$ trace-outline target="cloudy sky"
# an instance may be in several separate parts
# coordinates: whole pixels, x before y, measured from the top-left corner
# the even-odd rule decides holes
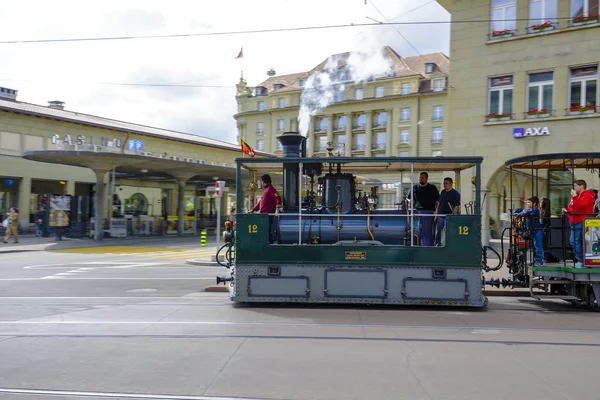
[[[232,115],[236,112],[235,87],[242,69],[249,85],[253,86],[265,79],[267,69],[274,68],[279,75],[309,70],[332,54],[356,49],[364,36],[368,35],[382,45],[388,44],[403,56],[439,51],[449,54],[449,24],[416,24],[367,28],[355,27],[284,32],[115,40],[75,41],[70,42],[1,44],[0,86],[19,90],[18,101],[44,105],[51,100],[64,101],[69,110],[211,137],[231,142],[235,142],[236,130]],[[379,21],[407,22],[412,21],[449,21],[450,16],[436,1],[428,0],[187,0],[156,1],[139,0],[91,2],[78,0],[44,1],[0,2],[0,41],[14,41],[49,39],[105,38],[127,36],[148,36],[321,26]],[[205,87],[140,86],[123,84],[188,85]],[[243,45],[244,58],[235,59]]]

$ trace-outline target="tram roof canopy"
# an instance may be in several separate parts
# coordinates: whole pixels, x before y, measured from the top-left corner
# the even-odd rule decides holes
[[[519,157],[506,161],[505,165],[513,169],[541,169],[564,170],[570,168],[592,168],[596,169],[600,168],[600,152],[584,152],[582,153],[563,153],[541,154]]]
[[[331,164],[335,171],[340,163],[342,173],[360,173],[364,174],[386,172],[410,172],[411,168],[416,172],[425,171],[429,172],[438,171],[459,171],[469,169],[484,161],[482,157],[379,157],[375,158],[371,157],[335,157],[290,158],[258,159],[237,158],[235,162],[240,162],[243,169],[258,172],[272,172],[274,167],[278,164],[288,163],[321,164],[324,171],[328,169]]]

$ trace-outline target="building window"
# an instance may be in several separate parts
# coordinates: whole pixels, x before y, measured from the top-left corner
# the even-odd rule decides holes
[[[557,17],[557,0],[530,0],[529,15],[529,28],[533,27],[534,25],[538,25],[543,24],[549,21],[554,24]]]
[[[407,129],[403,130],[401,130],[400,135],[400,143],[409,143],[410,135],[410,131]]]
[[[507,30],[512,31],[516,30],[516,0],[492,0],[491,9],[491,30],[492,34],[495,32],[499,32]]]
[[[411,93],[411,87],[410,83],[402,83],[401,86],[401,93],[402,95],[406,95]]]
[[[323,117],[318,120],[317,128],[316,126],[316,132],[326,132],[328,128],[328,119],[327,117]]]
[[[338,80],[340,81],[344,81],[348,79],[347,76],[348,76],[347,71],[339,71],[338,74]]]
[[[410,108],[402,108],[401,111],[401,115],[400,120],[403,121],[409,121],[410,119]]]
[[[375,97],[378,98],[383,97],[384,93],[384,86],[378,86],[376,87],[375,88]]]
[[[304,87],[306,83],[306,79],[300,79],[299,82],[299,87],[303,88]]]
[[[488,106],[489,114],[501,114],[505,113],[512,114],[513,80],[513,76],[503,76],[503,77],[490,78],[489,91],[489,102]]]
[[[553,72],[543,72],[539,73],[533,73],[529,74],[528,93],[528,111],[545,109],[549,111],[552,110],[553,104]]]
[[[437,157],[442,156],[442,151],[440,150],[434,150],[436,151],[432,151],[432,155],[433,157]]]
[[[430,74],[432,73],[434,68],[434,64],[432,63],[426,63],[426,74]]]
[[[259,134],[263,134],[264,132],[264,123],[262,122],[258,122],[257,125],[257,129],[256,133]]]
[[[366,126],[366,114],[357,114],[355,118],[355,122],[353,128],[356,129],[364,129]]]
[[[283,149],[283,148],[282,144],[278,141],[277,142],[277,150],[282,151]]]
[[[398,154],[399,157],[407,157],[409,156],[409,152],[407,151],[400,151]]]
[[[599,0],[571,0],[571,16],[575,21],[572,22],[580,22],[575,19],[580,18],[584,18],[590,16],[597,16],[599,13]]]
[[[281,119],[280,119],[276,122],[278,122],[278,131],[283,131],[285,128],[285,120]]]
[[[264,149],[264,140],[260,139],[262,140],[257,140],[257,146],[256,146],[258,151],[263,151]]]
[[[572,68],[570,71],[570,97],[569,101],[570,107],[585,106],[597,106],[597,92],[598,70],[598,66],[587,66],[589,67],[577,68]]]
[[[343,102],[344,100],[344,91],[342,90],[337,90],[335,94],[335,101],[338,102]]]
[[[256,87],[255,90],[257,96],[259,96],[263,94],[263,87]]]
[[[264,111],[264,101],[259,101],[258,104],[258,111]]]
[[[442,141],[443,136],[442,133],[442,128],[433,128],[432,138],[432,142],[435,143],[441,143]]]
[[[325,152],[327,148],[327,137],[325,136],[320,136],[319,139],[318,143],[318,147],[314,150],[317,152]]]
[[[439,92],[444,90],[444,79],[437,79],[433,80],[433,91]]]
[[[347,121],[347,117],[344,115],[345,116],[341,116],[337,117],[336,124],[336,130],[342,130],[346,128]]]
[[[278,100],[278,104],[279,108],[284,108],[285,106],[285,98],[279,98]]]
[[[363,98],[363,90],[362,88],[359,88],[355,89],[355,99],[358,100],[362,100]]]
[[[378,150],[385,149],[386,147],[386,132],[377,132],[375,135],[374,142],[371,147],[372,147],[372,149]]]
[[[284,86],[281,84],[274,84],[274,90],[278,90],[282,88]]]
[[[343,154],[345,149],[346,140],[346,136],[344,135],[336,135],[334,140],[335,146],[335,148]]]
[[[433,109],[433,120],[442,120],[443,118],[443,106],[434,106]]]
[[[353,137],[352,150],[354,150],[361,151],[365,149],[366,137],[367,136],[363,133],[359,134],[355,134]]]
[[[376,114],[375,128],[376,127],[385,127],[387,124],[387,112],[383,111],[385,112],[380,112]]]

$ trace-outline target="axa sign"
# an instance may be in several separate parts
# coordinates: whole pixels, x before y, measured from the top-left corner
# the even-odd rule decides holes
[[[532,136],[542,136],[551,134],[549,127],[534,127],[530,128],[513,128],[513,138],[520,138]]]

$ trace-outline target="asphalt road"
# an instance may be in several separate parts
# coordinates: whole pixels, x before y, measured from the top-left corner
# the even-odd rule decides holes
[[[223,269],[185,265],[185,260],[121,255],[32,252],[0,255],[0,399],[188,399],[243,398],[287,400],[354,399],[444,399],[542,399],[546,400],[596,398],[600,391],[596,363],[600,356],[600,315],[562,302],[538,302],[525,298],[491,297],[488,309],[301,306],[234,306],[225,293],[202,292]]]

